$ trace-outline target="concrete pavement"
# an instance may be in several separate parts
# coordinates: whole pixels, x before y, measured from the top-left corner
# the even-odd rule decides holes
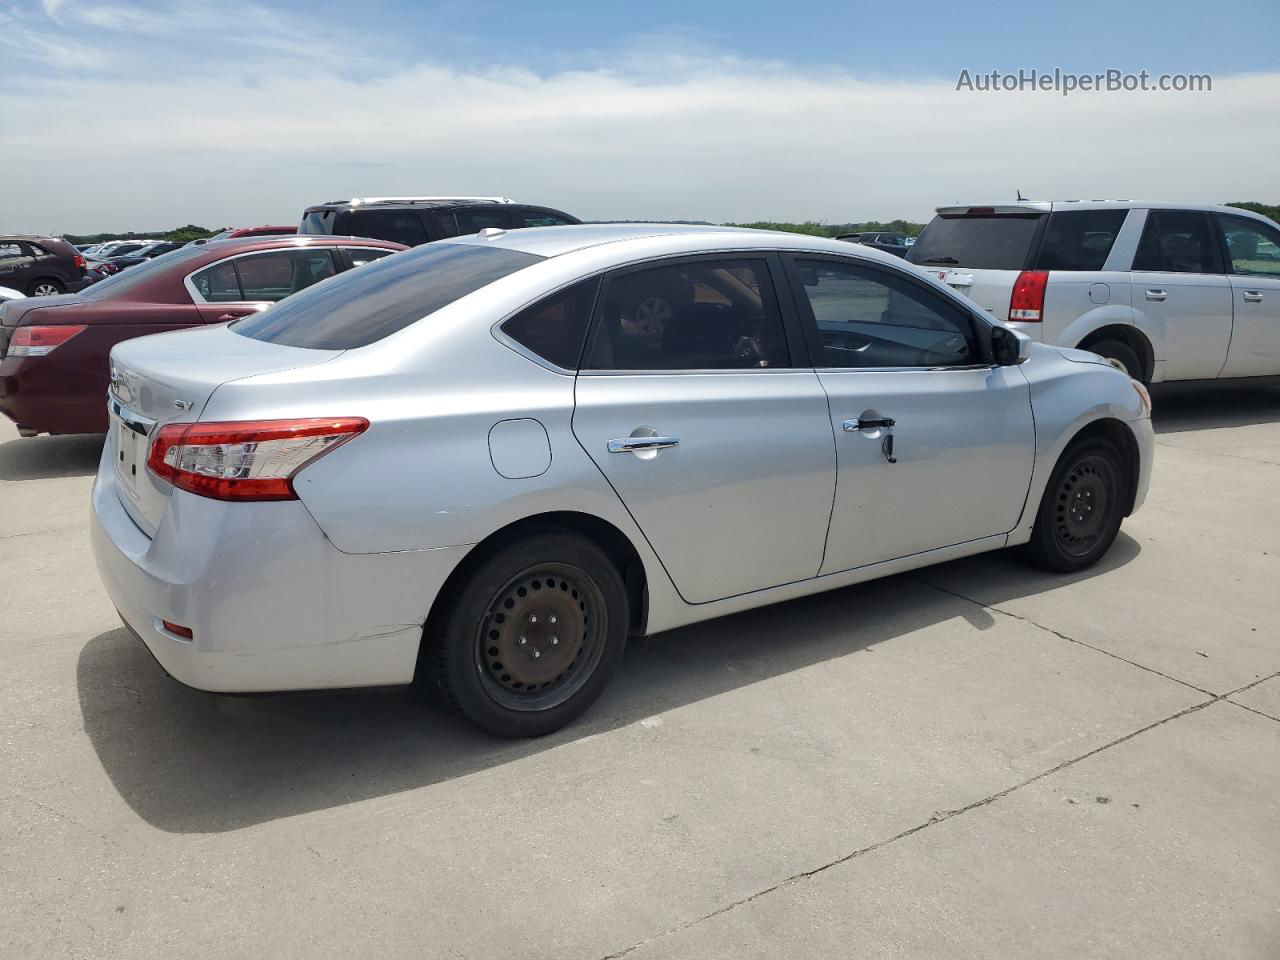
[[[19,438],[0,427],[0,957],[12,957],[538,957],[1280,957],[1280,663],[1280,388],[1210,386],[1157,391],[1159,443],[1152,494],[1101,568],[1079,577],[1047,577],[1002,554],[980,557],[664,634],[633,645],[614,686],[579,725],[535,743],[494,742],[403,691],[223,698],[179,688],[119,626],[91,567],[84,519],[96,445],[92,438]]]

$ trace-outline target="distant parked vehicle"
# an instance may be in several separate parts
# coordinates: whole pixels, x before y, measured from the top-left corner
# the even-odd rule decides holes
[[[512,229],[580,223],[578,219],[556,209],[519,203],[504,197],[371,197],[334,201],[310,207],[305,212],[297,232],[308,235],[342,235],[375,237],[412,246],[456,236],[473,234],[487,228]]]
[[[1153,440],[1147,391],[1094,355],[1035,344],[900,260],[866,247],[774,231],[628,223],[489,232],[419,246],[311,289],[270,310],[221,327],[122,343],[112,353],[111,424],[92,495],[92,539],[98,568],[114,607],[172,677],[202,690],[243,692],[420,682],[480,727],[503,736],[540,736],[571,722],[598,697],[619,665],[628,638],[1015,544],[1049,571],[1083,571],[1104,555],[1148,488]]]
[[[79,291],[91,282],[86,274],[86,258],[71,244],[62,238],[30,236],[0,236],[0,285],[18,289],[30,297],[44,297]]]
[[[979,303],[998,319],[1042,342],[1091,350],[1143,382],[1280,375],[1280,225],[1244,209],[1206,205],[1120,201],[1015,201],[981,205],[940,207],[907,258]]]
[[[45,301],[34,298],[0,305],[0,411],[16,423],[21,434],[103,432],[107,424],[103,401],[110,377],[108,354],[113,345],[130,338],[194,326],[214,325],[256,312],[300,290],[350,268],[406,248],[375,239],[250,237],[185,248],[94,284],[78,296]]]
[[[856,243],[884,251],[898,256],[905,257],[908,249],[904,242],[905,238],[900,234],[885,232],[861,232],[840,235],[836,239],[847,242]]]
[[[112,273],[143,263],[149,260],[181,248],[184,244],[166,241],[151,244],[129,255],[117,256],[112,256],[105,261],[104,265],[113,268]]]

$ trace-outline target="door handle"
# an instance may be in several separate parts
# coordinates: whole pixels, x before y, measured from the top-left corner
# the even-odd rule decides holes
[[[870,418],[868,419],[852,419],[843,421],[843,431],[848,432],[856,432],[860,430],[879,429],[877,428],[891,429],[897,424],[893,418]]]
[[[1243,293],[1243,300],[1246,302],[1251,302],[1255,303],[1262,302],[1264,298],[1263,292],[1260,290],[1245,290]]]
[[[608,441],[608,452],[613,453],[622,453],[663,449],[677,446],[680,442],[678,438],[666,436],[641,436],[615,439]]]
[[[1145,293],[1145,298],[1150,301],[1162,301],[1166,300],[1168,295],[1166,291],[1159,289],[1148,289]]]

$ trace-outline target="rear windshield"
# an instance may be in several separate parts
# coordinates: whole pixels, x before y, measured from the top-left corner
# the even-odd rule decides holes
[[[1127,214],[1125,209],[1099,209],[1094,210],[1054,212],[1050,216],[1036,261],[1035,268],[1041,270],[1078,271],[1100,271],[1104,265]]]
[[[182,261],[199,259],[208,252],[204,245],[192,245],[182,247],[141,263],[125,271],[119,272],[93,284],[82,291],[80,297],[85,300],[96,301],[114,298],[127,294],[133,289],[149,283],[154,276],[168,271],[172,267]]]
[[[331,233],[333,210],[324,209],[306,211],[297,232],[304,235],[326,235]]]
[[[950,214],[937,216],[927,226],[907,255],[908,262],[929,266],[954,266],[984,269],[1021,270],[1026,267],[1035,234],[1044,213],[982,215]]]
[[[544,259],[534,254],[474,244],[442,242],[424,245],[354,269],[291,296],[267,310],[230,324],[234,332],[257,340],[291,346],[331,350],[353,349],[373,343],[489,284]]]

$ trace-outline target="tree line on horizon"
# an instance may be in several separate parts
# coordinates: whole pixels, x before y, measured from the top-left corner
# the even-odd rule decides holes
[[[767,221],[745,222],[728,222],[720,225],[726,226],[773,230],[825,237],[835,237],[843,234],[859,232],[893,232],[916,237],[924,228],[925,224],[899,219],[886,222],[874,221],[835,224],[816,221],[794,222]],[[191,224],[167,231],[81,234],[65,234],[64,238],[74,244],[89,244],[115,239],[159,240],[183,243],[210,237],[224,228],[213,229]],[[1251,201],[1237,201],[1226,205],[1258,213],[1280,223],[1280,204],[1267,204]],[[709,221],[666,221],[709,225]],[[632,221],[600,221],[624,223]]]

